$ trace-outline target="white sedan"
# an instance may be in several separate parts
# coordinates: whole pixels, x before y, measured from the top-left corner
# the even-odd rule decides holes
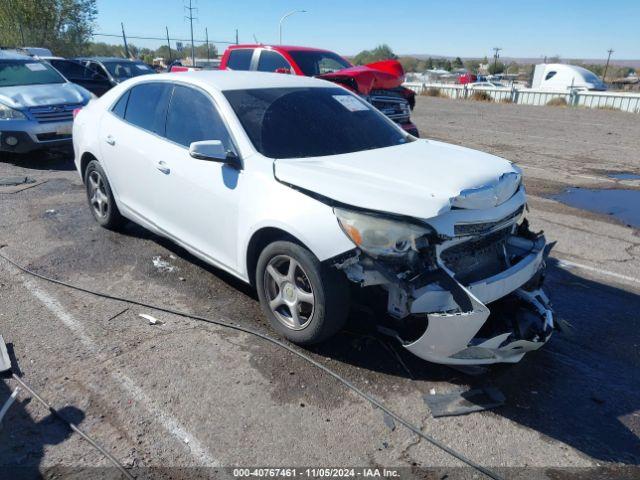
[[[545,238],[531,231],[523,218],[526,200],[520,170],[507,160],[465,148],[410,136],[361,98],[336,84],[312,78],[264,73],[219,71],[143,76],[125,82],[82,109],[75,120],[73,134],[76,166],[86,186],[90,209],[98,224],[114,230],[127,218],[178,244],[201,259],[255,286],[262,308],[276,331],[297,344],[309,344],[327,340],[344,326],[353,297],[384,305],[375,320],[414,354],[429,361],[450,364],[482,364],[517,361],[546,342],[554,328],[553,315],[541,286],[544,275]]]

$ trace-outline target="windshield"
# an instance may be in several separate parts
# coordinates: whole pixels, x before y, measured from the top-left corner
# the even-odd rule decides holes
[[[66,80],[52,67],[45,63],[29,59],[30,60],[0,60],[0,87],[5,87],[29,85],[51,84],[66,83]]]
[[[349,63],[341,57],[333,52],[313,51],[298,51],[294,50],[288,52],[295,62],[306,76],[314,76],[333,72],[352,67]]]
[[[115,61],[103,62],[103,64],[110,74],[117,80],[123,80],[137,76],[148,74],[155,73],[150,67],[145,64],[123,60],[124,61]]]
[[[342,89],[337,88],[277,88],[225,91],[224,93],[256,149],[268,158],[300,158],[343,154],[392,146],[408,142],[408,137],[382,114],[357,97]]]

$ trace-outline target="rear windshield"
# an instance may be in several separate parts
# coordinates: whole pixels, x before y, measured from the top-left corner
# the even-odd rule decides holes
[[[29,85],[51,84],[66,83],[66,80],[54,69],[46,63],[29,59],[30,60],[0,60],[0,87],[5,87]]]
[[[127,61],[107,61],[109,62],[102,62],[105,67],[114,78],[118,80],[123,80],[137,76],[154,73],[156,72],[146,64]]]
[[[298,158],[334,155],[393,146],[407,142],[409,137],[383,115],[361,99],[341,88],[270,88],[266,89],[236,90],[223,92],[238,117],[254,146],[260,153],[270,158]]]
[[[314,76],[333,72],[352,67],[348,62],[338,55],[332,52],[312,51],[294,50],[288,52],[295,62],[303,72],[305,76]]]

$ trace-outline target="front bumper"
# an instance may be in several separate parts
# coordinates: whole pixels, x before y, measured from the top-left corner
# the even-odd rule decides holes
[[[8,121],[5,123],[0,123],[0,152],[25,153],[41,149],[67,147],[71,145],[72,139],[71,135],[72,121],[45,123],[39,123],[35,121],[23,120],[18,121]]]
[[[382,328],[388,333],[392,333],[404,347],[420,358],[436,363],[456,365],[471,365],[519,362],[526,352],[538,349],[549,339],[555,327],[553,315],[548,298],[541,288],[544,277],[545,257],[548,252],[544,235],[530,232],[525,221],[521,226],[499,226],[497,232],[485,236],[495,248],[453,239],[436,246],[430,267],[422,273],[415,270],[411,274],[401,273],[397,278],[383,263],[360,256],[352,257],[337,267],[343,269],[349,278],[363,286],[377,285],[387,292],[387,311],[393,318],[391,328]],[[457,245],[465,246],[461,253],[462,261],[457,260],[448,253]],[[503,259],[496,262],[482,263],[492,255]],[[469,264],[474,275],[469,275]]]
[[[431,284],[416,291],[410,309],[413,314],[427,313],[426,331],[416,341],[402,343],[406,348],[419,357],[436,363],[449,364],[489,364],[502,362],[515,363],[522,359],[526,352],[539,349],[550,337],[554,328],[553,313],[546,295],[539,285],[522,288],[544,269],[545,239],[542,235],[534,241],[516,237],[509,238],[510,247],[528,250],[527,254],[516,264],[494,276],[471,284],[465,287],[455,280],[452,273],[441,267],[455,284],[456,293],[467,297],[469,308],[462,312],[450,313],[459,306],[452,291],[443,289],[439,284]],[[511,295],[519,299],[523,308],[528,311],[527,322],[533,322],[533,328],[524,339],[508,325],[519,325],[521,312],[517,310],[508,312],[506,321],[501,322],[504,331],[487,338],[477,335],[492,314],[486,304]]]

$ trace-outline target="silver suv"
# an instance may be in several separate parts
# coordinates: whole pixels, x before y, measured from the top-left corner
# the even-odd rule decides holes
[[[5,152],[23,153],[46,148],[71,146],[71,136],[74,110],[85,106],[94,95],[82,87],[70,82],[49,64],[31,57],[0,50],[0,155]]]

